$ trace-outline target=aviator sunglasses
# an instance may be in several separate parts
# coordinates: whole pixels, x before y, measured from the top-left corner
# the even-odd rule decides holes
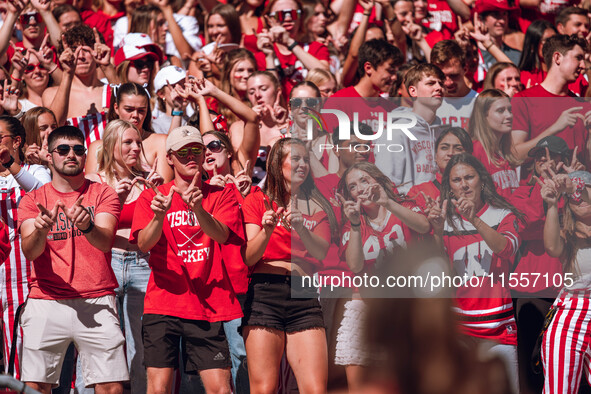
[[[86,152],[86,148],[82,145],[78,144],[76,145],[60,144],[51,152],[57,152],[60,156],[64,156],[68,155],[71,149],[74,151],[75,155],[79,156],[83,156]]]

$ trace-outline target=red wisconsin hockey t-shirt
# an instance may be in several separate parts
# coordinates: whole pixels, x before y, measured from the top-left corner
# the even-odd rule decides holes
[[[149,264],[152,270],[147,289],[144,305],[144,313],[159,314],[195,320],[218,321],[226,321],[241,317],[242,313],[223,263],[220,245],[208,236],[201,227],[195,215],[183,201],[179,194],[175,193],[169,210],[165,216],[161,238],[151,250]],[[211,215],[229,228],[230,234],[226,244],[242,244],[244,240],[243,226],[237,200],[231,188],[221,188],[204,183],[200,186],[203,193],[202,207]],[[139,231],[147,226],[154,216],[150,206],[155,192],[149,188],[138,197],[131,233],[130,242],[137,243]],[[174,183],[173,181],[159,187],[160,192],[167,196]]]

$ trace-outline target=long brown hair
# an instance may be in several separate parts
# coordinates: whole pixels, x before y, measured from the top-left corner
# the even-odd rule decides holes
[[[506,200],[506,199],[499,195],[491,175],[480,161],[469,153],[461,153],[451,157],[442,176],[441,187],[441,200],[447,199],[447,210],[446,219],[456,235],[461,235],[460,231],[457,227],[454,219],[459,217],[452,200],[452,195],[450,183],[450,174],[452,169],[457,165],[463,164],[472,167],[477,173],[482,184],[482,189],[480,197],[483,202],[493,207],[509,210],[523,223],[525,222],[525,215]]]
[[[232,96],[243,101],[248,105],[246,90],[243,97],[240,96],[234,87],[231,82],[232,77],[231,74],[235,66],[240,62],[246,60],[250,61],[253,66],[255,73],[257,69],[257,64],[254,55],[249,51],[243,48],[239,48],[228,52],[224,65],[221,78],[221,89]],[[230,123],[237,121],[236,115],[227,107],[221,103],[219,105],[219,112],[226,117]]]
[[[576,228],[577,218],[569,204],[568,200],[565,204],[563,219],[563,225],[561,231],[561,236],[565,242],[563,255],[561,256],[564,272],[574,272],[574,269],[578,269],[575,265],[576,259],[579,249],[576,242],[577,238],[581,238],[576,234]]]
[[[308,152],[306,144],[300,140],[295,138],[285,138],[277,141],[270,150],[267,160],[267,178],[264,186],[262,190],[268,196],[271,201],[275,201],[280,207],[288,208],[291,193],[288,192],[286,180],[283,175],[283,163],[289,152],[292,145],[300,145]],[[300,187],[300,191],[305,199],[317,203],[328,216],[331,232],[331,238],[334,243],[339,239],[338,223],[331,204],[315,186],[311,169],[307,177]]]
[[[490,89],[484,91],[476,98],[471,116],[469,121],[468,132],[474,140],[480,141],[483,147],[489,161],[497,166],[501,164],[496,156],[497,154],[503,159],[507,160],[511,166],[515,167],[521,164],[520,160],[516,158],[512,150],[511,133],[504,134],[497,142],[497,137],[490,130],[487,119],[489,111],[493,103],[497,100],[510,97],[505,93],[496,89]]]
[[[38,122],[38,118],[43,114],[48,113],[52,115],[55,121],[55,115],[50,109],[43,107],[34,107],[26,112],[21,119],[21,123],[23,124],[26,134],[25,147],[36,143],[40,148],[42,144]]]
[[[358,162],[349,167],[343,174],[338,185],[338,192],[347,200],[354,200],[347,186],[346,179],[349,173],[354,170],[359,170],[364,172],[374,179],[377,183],[383,187],[389,199],[393,200],[398,203],[402,203],[409,200],[403,195],[394,193],[394,189],[395,185],[393,183],[384,173],[379,170],[375,164],[367,162]],[[363,219],[367,221],[366,215],[362,212]]]
[[[144,33],[150,36],[150,26],[152,21],[156,22],[158,14],[163,12],[156,6],[151,4],[145,4],[147,5],[142,5],[136,8],[132,15],[131,21],[129,23],[129,33]],[[151,37],[154,42],[154,37]]]
[[[204,32],[207,43],[211,42],[210,38],[207,31],[207,25],[209,18],[213,15],[219,15],[223,19],[226,24],[232,38],[232,43],[240,44],[242,36],[241,26],[239,17],[238,13],[233,5],[227,4],[219,3],[212,9],[210,13],[206,16],[204,25]]]

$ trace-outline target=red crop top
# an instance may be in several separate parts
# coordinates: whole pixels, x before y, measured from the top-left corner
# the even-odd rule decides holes
[[[295,231],[293,232],[287,229],[279,222],[273,232],[261,260],[264,261],[290,261],[293,259],[301,260],[318,265],[319,261],[310,255]],[[262,218],[266,210],[264,201],[269,198],[261,191],[252,192],[246,197],[242,206],[245,223],[251,223],[260,226]],[[330,242],[331,238],[331,231],[327,216],[324,211],[320,211],[311,216],[304,215],[304,224],[306,228]],[[272,207],[274,210],[278,210],[278,206],[273,200]]]

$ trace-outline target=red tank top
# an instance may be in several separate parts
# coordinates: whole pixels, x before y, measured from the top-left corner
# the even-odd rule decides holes
[[[130,229],[132,224],[133,217],[137,200],[132,201],[134,202],[124,204],[121,209],[119,224],[118,225],[118,229]]]

